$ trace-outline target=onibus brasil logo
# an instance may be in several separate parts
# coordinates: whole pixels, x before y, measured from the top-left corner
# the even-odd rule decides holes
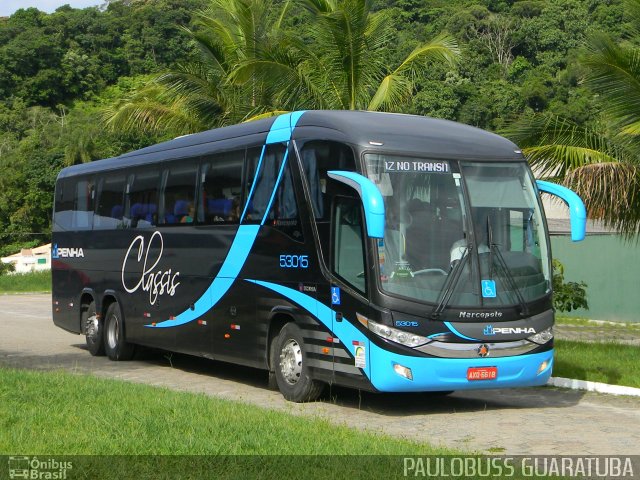
[[[38,457],[16,456],[10,456],[8,460],[9,475],[9,479],[57,480],[63,480],[67,479],[67,472],[73,468],[72,462],[68,461],[60,461],[52,458],[40,459]]]

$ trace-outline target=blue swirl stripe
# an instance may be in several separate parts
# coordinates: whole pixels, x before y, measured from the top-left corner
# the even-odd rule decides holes
[[[237,278],[249,255],[259,231],[261,225],[245,225],[241,224],[219,272],[207,289],[193,305],[193,309],[189,308],[176,316],[158,323],[145,325],[147,327],[163,328],[180,326],[198,319],[214,307],[229,290]],[[274,122],[267,136],[266,144],[284,142],[289,142],[296,124],[304,113],[304,111],[298,111],[278,116]],[[253,192],[258,172],[264,156],[266,146],[263,146],[261,155],[252,187],[243,211],[243,218]],[[272,202],[280,180],[287,159],[285,155],[278,179],[271,197]]]
[[[494,358],[490,357],[470,359],[462,358],[445,358],[410,356],[391,352],[378,346],[372,342],[345,317],[342,322],[335,322],[335,312],[314,298],[296,290],[273,283],[255,280],[245,280],[269,289],[284,296],[313,315],[331,331],[355,358],[355,343],[366,347],[366,368],[361,369],[371,383],[378,391],[389,392],[408,392],[458,390],[532,386],[545,384],[551,374],[553,362],[553,350],[539,353],[519,356]],[[496,380],[482,381],[467,381],[467,371],[470,366],[477,367],[497,367],[500,373]],[[396,374],[394,367],[397,363],[413,371],[413,379],[409,379]],[[546,367],[542,372],[538,370],[542,362],[546,362]]]
[[[443,322],[451,331],[452,332],[459,337],[472,341],[479,341],[481,340],[475,338],[469,337],[464,335],[460,332],[449,322],[444,321],[446,322]]]
[[[369,339],[349,321],[345,318],[342,322],[334,322],[336,312],[314,298],[298,291],[282,285],[263,281],[247,279],[246,282],[251,282],[271,290],[281,295],[299,305],[322,323],[331,331],[333,335],[340,339],[349,352],[355,357],[356,354],[354,342],[369,346]],[[367,377],[370,377],[370,361],[366,361],[366,366],[363,370]]]

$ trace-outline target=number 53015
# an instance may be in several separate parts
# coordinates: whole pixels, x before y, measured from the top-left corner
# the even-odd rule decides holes
[[[308,268],[309,263],[308,260],[308,255],[290,255],[284,254],[279,256],[280,268]]]

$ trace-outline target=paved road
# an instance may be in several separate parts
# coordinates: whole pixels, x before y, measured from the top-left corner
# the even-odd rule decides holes
[[[130,362],[112,362],[104,357],[91,357],[84,347],[84,338],[64,332],[53,325],[50,313],[50,297],[46,295],[0,295],[0,365],[34,369],[59,369],[195,392],[254,404],[295,414],[325,418],[333,422],[401,437],[473,451],[510,454],[619,455],[640,454],[640,398],[620,397],[550,388],[540,388],[467,392],[456,393],[448,397],[437,398],[424,394],[373,394],[335,388],[326,394],[323,401],[302,405],[286,402],[278,393],[267,389],[266,375],[262,371],[180,355],[171,355],[146,351]]]

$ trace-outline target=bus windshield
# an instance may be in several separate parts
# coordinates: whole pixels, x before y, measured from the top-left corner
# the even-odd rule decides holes
[[[393,155],[366,154],[367,175],[379,188],[384,198],[386,215],[384,238],[378,241],[379,279],[383,291],[422,302],[462,307],[493,307],[521,305],[526,309],[526,303],[546,295],[550,290],[548,246],[540,206],[527,165],[523,162],[463,162],[413,158]]]

